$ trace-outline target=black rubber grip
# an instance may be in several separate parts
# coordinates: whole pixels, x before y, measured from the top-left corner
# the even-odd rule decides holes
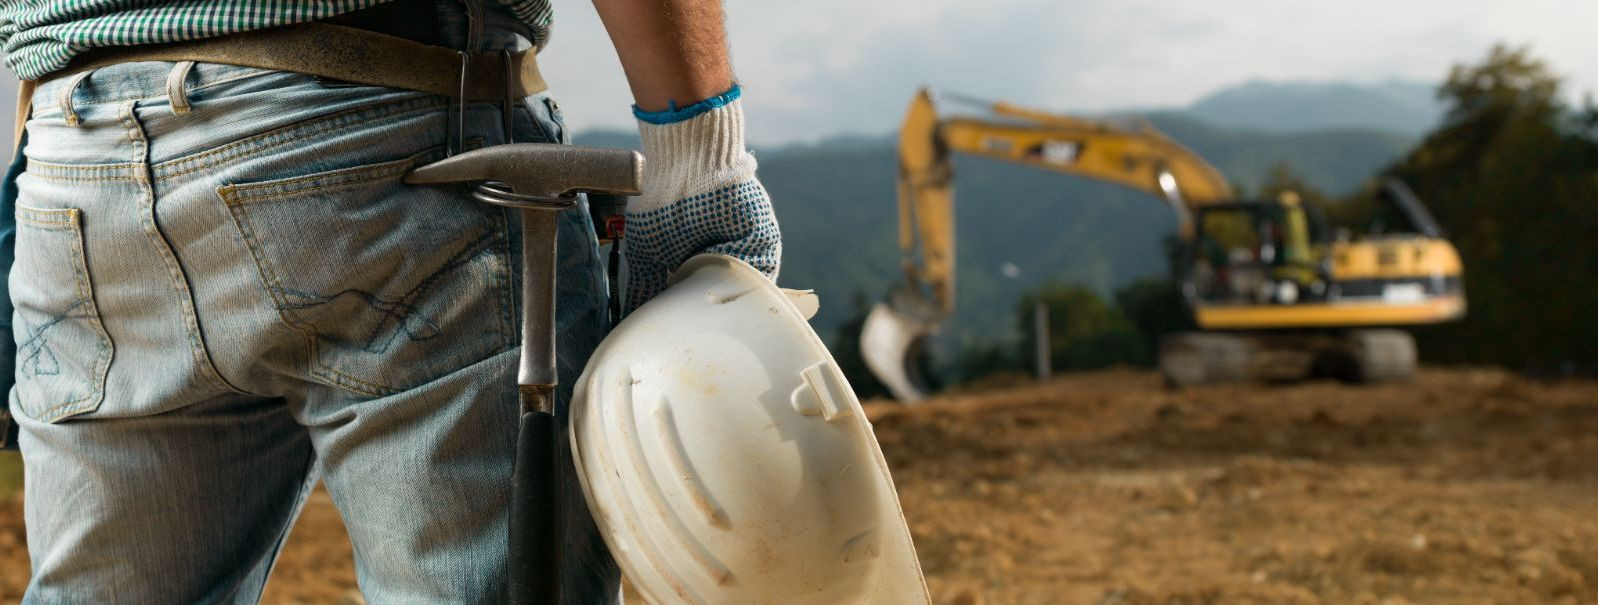
[[[521,416],[515,463],[513,472],[509,552],[509,580],[510,602],[514,605],[554,605],[560,602],[560,579],[561,548],[555,533],[559,523],[558,491],[556,485],[556,426],[552,414],[529,411]]]

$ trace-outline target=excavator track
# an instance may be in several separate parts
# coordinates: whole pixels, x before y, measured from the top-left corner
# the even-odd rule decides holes
[[[1344,379],[1353,382],[1367,383],[1408,380],[1413,376],[1417,363],[1417,349],[1413,339],[1409,333],[1394,329],[1370,329],[1348,331],[1344,338],[1344,352],[1348,364]]]
[[[1185,332],[1168,335],[1160,342],[1158,363],[1167,385],[1174,388],[1240,381],[1286,382],[1312,378],[1332,378],[1351,383],[1372,383],[1409,380],[1413,375],[1417,364],[1416,346],[1410,334],[1398,329],[1358,329],[1324,332]]]

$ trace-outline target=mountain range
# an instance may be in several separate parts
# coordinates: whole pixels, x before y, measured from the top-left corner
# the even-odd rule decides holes
[[[1432,84],[1407,80],[1392,80],[1371,84],[1357,84],[1341,82],[1276,82],[1256,80],[1219,90],[1196,101],[1180,112],[1186,116],[1220,127],[1283,133],[1348,128],[1374,129],[1416,136],[1428,131],[1439,122],[1444,110]]]

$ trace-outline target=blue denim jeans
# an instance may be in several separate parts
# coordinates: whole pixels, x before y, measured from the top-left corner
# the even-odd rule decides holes
[[[414,187],[400,181],[410,167],[443,157],[447,100],[388,88],[327,83],[304,75],[202,63],[169,87],[174,63],[145,62],[101,68],[79,84],[60,78],[38,88],[18,187],[16,257],[10,280],[18,354],[9,410],[19,419],[26,472],[26,525],[33,572],[25,603],[254,603],[306,495],[320,478],[351,532],[361,592],[373,603],[483,603],[504,601],[509,484],[517,415],[515,380],[520,255],[516,216],[472,200],[464,187]],[[604,275],[584,206],[562,216],[557,321],[562,407],[582,366],[607,329]],[[552,487],[573,513],[558,538],[565,548],[568,602],[589,603],[613,599],[619,579],[569,474]],[[540,94],[517,104],[514,123],[517,142],[565,140],[553,102]],[[497,106],[471,103],[466,113],[469,146],[504,143]]]

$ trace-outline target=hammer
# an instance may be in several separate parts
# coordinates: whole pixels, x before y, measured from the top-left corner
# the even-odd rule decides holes
[[[472,184],[472,197],[481,202],[520,210],[522,226],[522,299],[520,360],[517,379],[520,405],[519,428],[513,471],[509,545],[509,593],[513,604],[559,604],[561,547],[554,534],[559,525],[557,449],[560,437],[555,416],[556,359],[555,338],[555,307],[558,212],[573,208],[579,192],[625,195],[638,195],[644,157],[636,151],[553,144],[526,143],[498,145],[465,152],[412,170],[404,179],[408,184]]]

